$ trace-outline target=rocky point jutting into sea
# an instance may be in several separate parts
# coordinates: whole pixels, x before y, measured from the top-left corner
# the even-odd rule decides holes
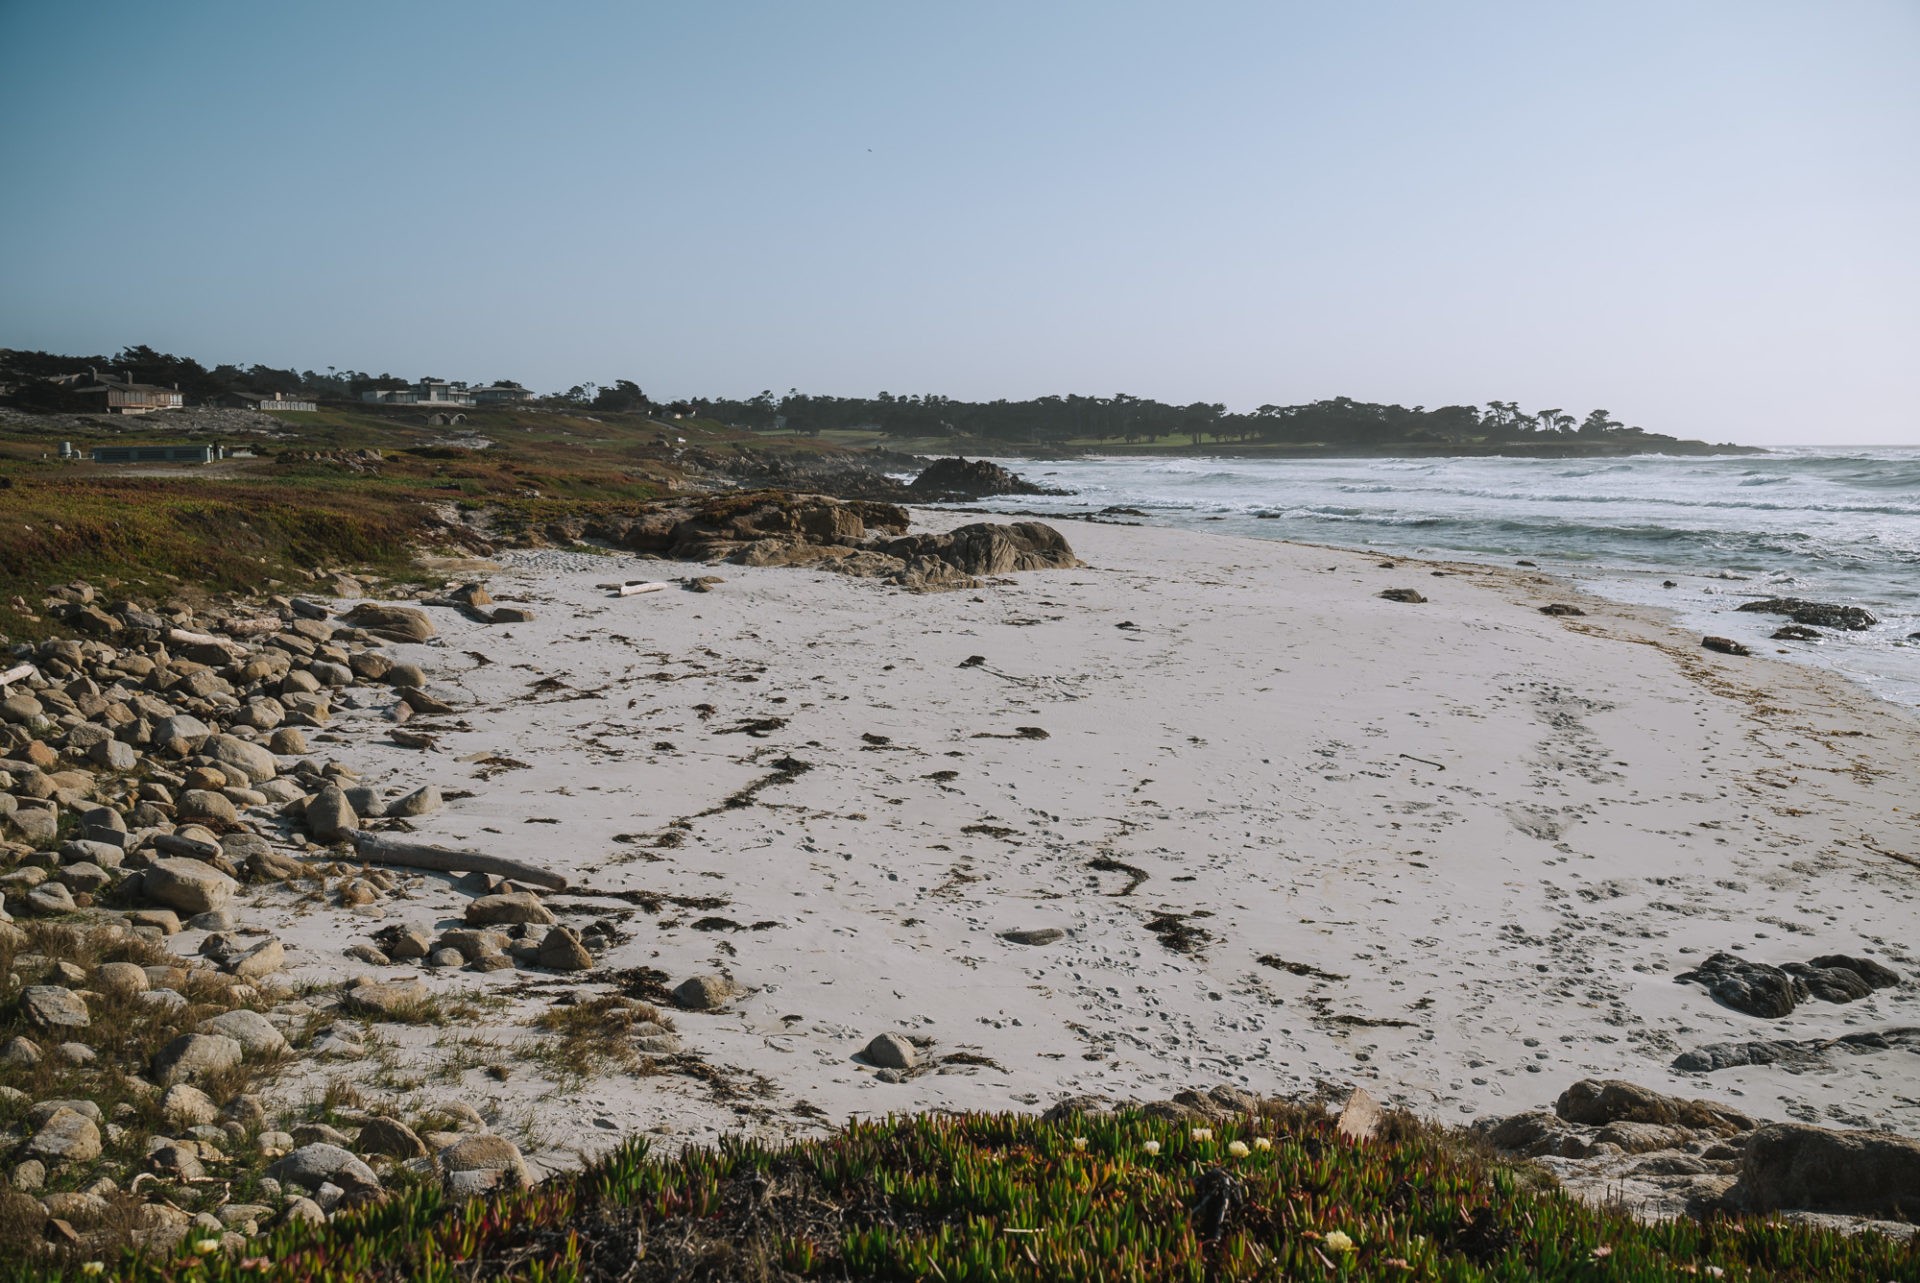
[[[1355,1099],[1473,1126],[1488,1143],[1655,1214],[1728,1207],[1899,1217],[1920,1199],[1915,1134],[1915,725],[1823,672],[1705,648],[1646,609],[1587,596],[1545,573],[1129,526],[981,522],[967,515],[761,492],[700,497],[542,532],[545,546],[435,562],[432,582],[372,584],[331,568],[300,592],[226,601],[110,599],[84,582],[48,592],[57,638],[15,649],[0,710],[0,814],[11,1004],[0,1059],[13,1135],[4,1210],[95,1251],[124,1234],[155,1248],[325,1216],[409,1181],[480,1195],[574,1166],[636,1132],[670,1146],[737,1132],[776,1137],[903,1111],[1088,1109],[1145,1100],[1194,1118],[1234,1117],[1262,1098]]]

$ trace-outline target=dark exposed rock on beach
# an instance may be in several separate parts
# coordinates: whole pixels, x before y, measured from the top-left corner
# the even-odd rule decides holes
[[[1829,1066],[1831,1053],[1862,1054],[1892,1050],[1920,1053],[1920,1028],[1898,1028],[1849,1034],[1837,1038],[1795,1040],[1781,1039],[1710,1043],[1681,1054],[1673,1061],[1673,1068],[1682,1072],[1705,1073],[1747,1065],[1778,1065],[1789,1072],[1802,1072]]]
[[[763,492],[710,497],[656,508],[632,517],[607,517],[552,532],[562,538],[592,538],[634,551],[681,559],[764,567],[803,566],[880,579],[917,592],[980,587],[981,578],[1025,570],[1069,568],[1080,565],[1063,537],[1051,527],[1033,522],[969,525],[948,533],[907,535],[908,513],[895,505],[861,501],[842,501],[822,496]]]
[[[1676,981],[1703,984],[1719,1004],[1765,1019],[1789,1016],[1800,1002],[1813,998],[1836,1003],[1852,1002],[1870,995],[1873,991],[1901,983],[1898,974],[1873,960],[1845,955],[1826,955],[1804,963],[1791,963],[1778,967],[1718,951],[1695,969],[1678,974]]]
[[[1060,495],[1068,492],[1030,483],[1006,468],[986,460],[969,460],[965,458],[937,459],[916,477],[908,489],[915,499],[924,502],[971,501],[999,495]]]
[[[1876,625],[1878,618],[1862,607],[1830,603],[1821,603],[1795,598],[1768,598],[1744,603],[1736,608],[1742,612],[1788,615],[1796,624],[1843,630],[1862,631]]]

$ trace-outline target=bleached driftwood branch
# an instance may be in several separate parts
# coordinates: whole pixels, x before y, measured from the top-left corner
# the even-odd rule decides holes
[[[476,872],[498,875],[515,881],[556,891],[565,890],[569,883],[564,876],[517,860],[475,852],[449,849],[426,844],[401,841],[381,833],[362,831],[355,833],[353,839],[359,855],[371,863],[446,872]]]

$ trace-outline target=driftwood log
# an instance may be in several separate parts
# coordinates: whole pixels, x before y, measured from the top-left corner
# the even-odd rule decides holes
[[[567,890],[568,882],[564,876],[517,860],[475,852],[456,850],[419,843],[401,841],[384,834],[361,831],[352,836],[359,855],[370,863],[445,872],[476,872],[496,875],[529,885],[556,891]]]
[[[231,640],[210,634],[178,628],[169,629],[167,636],[169,641],[179,644],[188,644],[211,645],[222,649],[231,654],[237,654],[242,648]]]
[[[23,663],[0,672],[0,688],[4,688],[12,683],[26,679],[34,675],[36,670],[33,664]]]
[[[624,597],[664,591],[668,585],[664,582],[652,582],[632,581],[620,585],[614,594],[619,597]]]

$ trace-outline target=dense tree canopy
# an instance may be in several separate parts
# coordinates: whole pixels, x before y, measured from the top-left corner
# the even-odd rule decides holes
[[[1629,444],[1651,449],[1674,440],[1619,423],[1603,408],[1579,418],[1557,407],[1526,411],[1513,401],[1412,408],[1336,397],[1297,405],[1264,404],[1249,412],[1231,413],[1220,403],[1169,404],[1121,393],[1108,396],[1056,395],[1023,400],[963,401],[934,394],[842,397],[764,390],[749,398],[695,398],[661,407],[633,380],[621,378],[604,385],[586,381],[545,399],[547,404],[609,412],[694,414],[753,429],[811,435],[838,430],[873,429],[901,438],[948,438],[1018,447],[1078,442],[1131,444],[1175,441],[1362,448],[1529,445],[1559,442]],[[356,400],[364,390],[407,387],[410,380],[383,373],[223,365],[212,368],[139,344],[107,358],[0,349],[0,377],[23,385],[15,399],[31,404],[33,382],[93,368],[140,382],[178,386],[191,404],[229,392],[301,394],[322,399]]]

